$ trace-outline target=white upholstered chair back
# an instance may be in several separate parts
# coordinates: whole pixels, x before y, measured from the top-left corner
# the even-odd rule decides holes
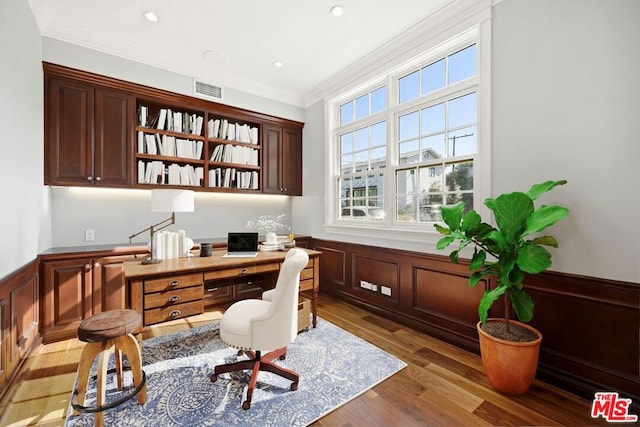
[[[272,295],[271,304],[266,315],[252,319],[253,349],[265,351],[285,347],[295,339],[298,331],[298,310],[299,284],[300,272],[305,268],[309,259],[308,255],[303,249],[293,248],[288,252],[280,271],[274,291]]]

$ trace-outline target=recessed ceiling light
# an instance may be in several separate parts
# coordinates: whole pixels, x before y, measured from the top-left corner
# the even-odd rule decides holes
[[[282,68],[284,66],[283,62],[279,61],[274,61],[273,64],[274,67],[278,68]]]
[[[158,22],[158,16],[153,12],[149,11],[145,11],[143,14],[144,18],[151,22]]]
[[[338,17],[344,14],[344,7],[340,5],[334,5],[330,10],[331,15]]]
[[[229,57],[228,56],[225,52],[217,50],[207,50],[203,52],[202,56],[208,61],[220,63],[229,61]]]

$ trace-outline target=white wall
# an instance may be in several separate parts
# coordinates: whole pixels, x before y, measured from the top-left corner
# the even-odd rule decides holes
[[[589,276],[635,282],[640,282],[640,191],[636,169],[640,160],[640,137],[634,127],[640,117],[640,50],[637,45],[640,38],[640,0],[504,0],[493,9],[492,36],[492,166],[491,187],[493,195],[516,190],[528,190],[532,184],[550,179],[567,179],[569,183],[544,196],[541,201],[546,204],[558,203],[570,208],[570,216],[548,231],[559,239],[560,247],[554,250],[552,270]],[[309,234],[321,238],[428,252],[429,246],[397,241],[378,241],[374,239],[326,233],[322,227],[325,195],[323,184],[316,177],[324,175],[327,138],[323,131],[324,113],[322,101],[307,108],[304,138],[305,162],[305,196],[294,204],[294,220],[296,224],[312,217],[313,222],[307,225]]]
[[[48,193],[43,186],[43,128],[41,46],[40,33],[26,1],[1,1],[0,6],[0,100],[0,127],[2,134],[0,141],[0,198],[3,204],[0,213],[0,279],[34,259],[39,251],[51,245],[48,205]]]
[[[301,234],[316,236],[321,236],[323,232],[325,193],[324,182],[326,161],[325,156],[325,147],[324,102],[320,101],[306,109],[303,132],[303,197],[295,197],[292,202],[292,210],[293,226],[295,230],[299,230]]]
[[[169,216],[150,212],[150,190],[128,190],[122,191],[107,189],[52,188],[52,246],[57,247],[128,243],[128,236]],[[281,196],[196,193],[195,213],[177,213],[177,224],[169,230],[185,229],[187,236],[196,239],[220,238],[226,236],[228,231],[245,231],[246,222],[261,215],[287,215],[282,222],[291,225],[291,198]],[[192,79],[189,77],[45,37],[43,41],[43,60],[128,81],[192,96]],[[283,103],[225,88],[224,102],[230,105],[298,121],[304,121],[304,109]],[[85,229],[95,230],[95,241],[91,243],[84,242]],[[149,241],[146,235],[142,235],[133,242]],[[292,231],[298,233],[295,227]]]
[[[550,230],[559,239],[560,249],[554,250],[553,269],[577,274],[636,282],[640,282],[640,192],[637,170],[640,159],[640,136],[635,128],[640,116],[640,49],[637,44],[640,39],[640,2],[636,0],[535,0],[506,0],[494,8],[493,35],[493,92],[492,187],[495,194],[525,188],[533,183],[549,179],[568,179],[568,184],[544,196],[546,204],[561,203],[570,209],[570,216]]]
[[[53,221],[55,225],[53,231],[53,240],[56,246],[79,246],[97,244],[115,244],[128,243],[129,236],[169,217],[170,213],[151,212],[151,192],[147,190],[123,189],[69,188],[51,188]],[[167,229],[174,231],[184,229],[188,237],[197,240],[225,237],[229,231],[247,231],[246,222],[260,215],[287,215],[283,220],[284,225],[290,225],[290,204],[289,197],[283,196],[226,194],[195,192],[194,212],[176,212],[176,224]],[[83,242],[85,228],[95,230],[95,242],[90,243]],[[149,233],[145,232],[132,242],[149,242]]]

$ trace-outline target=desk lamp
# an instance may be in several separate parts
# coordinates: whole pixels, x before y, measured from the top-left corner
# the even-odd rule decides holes
[[[171,217],[152,225],[145,229],[129,236],[129,242],[133,238],[147,231],[150,231],[150,257],[142,261],[142,264],[151,264],[158,263],[162,260],[154,258],[155,253],[154,248],[154,234],[159,231],[171,225],[175,224],[175,212],[194,212],[194,192],[190,190],[164,189],[153,189],[151,192],[151,212],[172,212]]]

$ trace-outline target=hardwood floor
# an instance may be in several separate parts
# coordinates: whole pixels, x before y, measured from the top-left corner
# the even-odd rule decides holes
[[[567,426],[608,425],[603,419],[592,419],[589,414],[592,403],[538,381],[525,396],[509,397],[494,391],[487,382],[478,356],[455,347],[327,296],[321,294],[318,313],[321,317],[397,356],[408,364],[406,368],[313,424],[317,426],[365,427],[378,426],[508,426],[515,425],[546,426],[563,425]],[[83,344],[76,339],[41,346],[28,361],[21,381],[0,406],[0,426],[63,426]],[[175,321],[151,328],[142,335],[147,338],[190,328],[221,318],[222,311],[212,311],[205,314]]]

